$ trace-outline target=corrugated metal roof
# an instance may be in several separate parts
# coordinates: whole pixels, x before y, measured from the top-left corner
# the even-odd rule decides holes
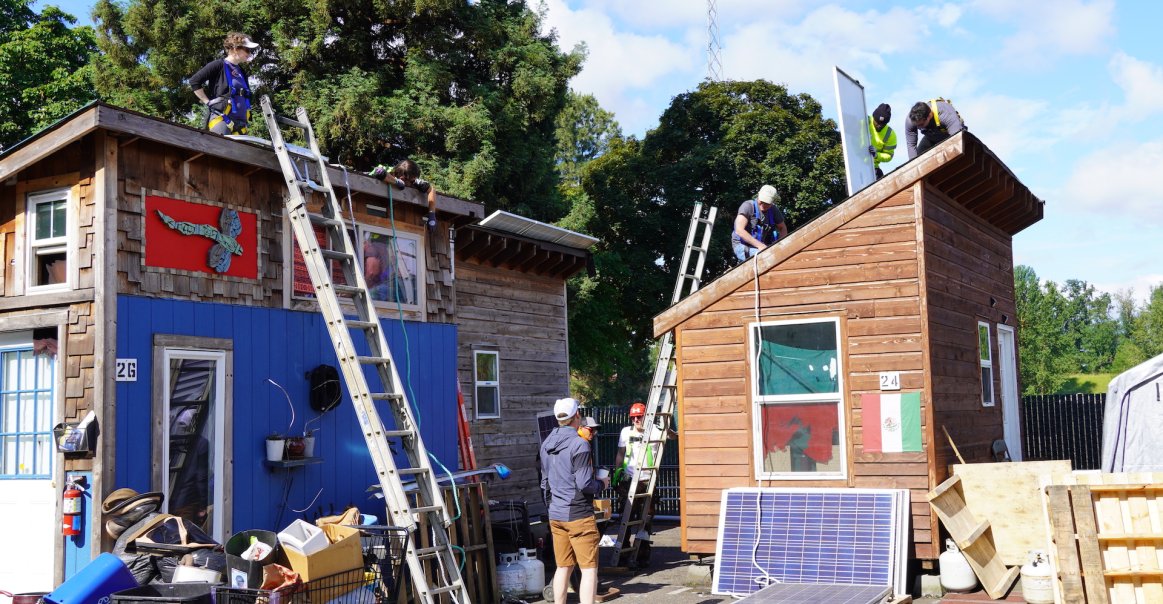
[[[593,237],[506,212],[498,210],[479,223],[479,225],[496,231],[518,235],[531,239],[548,242],[582,250],[588,249],[599,240]]]

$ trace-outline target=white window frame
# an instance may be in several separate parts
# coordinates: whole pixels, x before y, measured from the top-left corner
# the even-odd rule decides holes
[[[216,370],[213,380],[214,396],[217,406],[214,416],[215,444],[212,453],[214,460],[212,471],[214,488],[212,505],[215,511],[211,536],[223,543],[228,534],[227,510],[226,483],[230,478],[226,464],[226,441],[231,437],[227,428],[227,416],[233,412],[226,386],[227,373],[232,370],[227,366],[231,360],[227,351],[167,347],[162,350],[162,364],[154,369],[160,372],[160,383],[162,387],[162,406],[156,421],[161,421],[163,438],[155,439],[154,448],[155,459],[160,459],[160,481],[159,490],[163,493],[170,493],[169,475],[170,459],[169,436],[171,432],[171,382],[171,361],[175,359],[208,360],[214,361]],[[163,512],[169,512],[167,500]]]
[[[478,419],[500,419],[501,413],[499,351],[494,351],[473,349],[473,372],[474,386],[473,395],[474,417]],[[480,399],[479,392],[482,387],[496,389],[496,413],[482,413],[479,404]],[[484,356],[493,356],[497,380],[482,380],[477,372],[478,358]]]
[[[978,358],[980,367],[979,376],[987,370],[989,375],[988,381],[982,378],[981,390],[983,407],[992,407],[996,405],[997,393],[994,384],[994,372],[992,338],[989,322],[977,321]],[[985,344],[984,355],[981,347],[983,333],[985,337]],[[988,383],[988,394],[986,389]]]
[[[845,405],[844,357],[839,318],[835,317],[817,318],[802,318],[749,323],[748,331],[749,376],[751,397],[753,460],[757,480],[847,480],[847,442]],[[836,347],[835,371],[837,378],[837,389],[835,393],[798,394],[792,395],[759,395],[757,346],[761,328],[776,325],[801,325],[810,323],[832,323],[835,329]],[[764,469],[763,423],[762,408],[767,405],[804,403],[831,403],[835,405],[838,416],[837,428],[839,437],[838,452],[838,471],[815,472],[769,472]]]
[[[0,389],[5,394],[26,398],[31,394],[32,400],[20,401],[18,409],[30,413],[23,405],[31,404],[33,429],[29,431],[19,431],[20,418],[14,418],[14,422],[0,424],[0,436],[8,438],[16,437],[33,438],[33,443],[24,451],[20,451],[19,442],[11,447],[6,443],[0,443],[7,455],[15,455],[19,461],[21,453],[30,453],[33,461],[31,471],[24,473],[18,467],[15,473],[8,473],[0,466],[0,481],[11,480],[36,480],[51,479],[54,473],[56,451],[53,440],[53,423],[56,417],[57,377],[58,366],[56,357],[49,358],[44,355],[34,355],[32,331],[0,334],[0,355],[5,353],[28,354],[32,361],[34,376],[42,378],[27,388],[21,389],[14,387]],[[46,391],[45,383],[47,383],[47,403],[43,408],[36,396]],[[0,412],[10,413],[5,404],[0,404]],[[38,467],[45,468],[45,472],[37,472]],[[15,380],[14,376],[2,375],[6,378]],[[3,382],[0,387],[7,386],[10,382]],[[23,367],[17,367],[18,376]],[[42,369],[48,375],[41,375]],[[13,430],[6,430],[10,427],[18,428]]]
[[[26,294],[66,290],[72,288],[73,270],[75,265],[74,240],[74,215],[72,199],[68,188],[60,188],[27,194],[25,229],[26,237],[25,259],[24,263]],[[65,205],[65,235],[38,241],[35,237],[37,222],[35,207],[41,203],[63,201]],[[35,284],[39,276],[36,259],[39,254],[54,254],[63,252],[65,255],[66,265],[64,282],[42,285]]]
[[[391,238],[396,237],[400,240],[414,241],[416,251],[415,265],[416,288],[416,299],[414,303],[399,302],[399,308],[405,311],[423,312],[425,302],[426,286],[425,273],[426,275],[424,240],[420,235],[408,231],[386,228],[364,225],[359,225],[357,232],[358,237],[355,243],[360,262],[360,267],[364,267],[364,242],[367,234],[377,234]],[[397,309],[397,303],[393,301],[385,301],[373,300],[374,305],[378,308],[393,310]],[[369,290],[374,289],[369,283]]]

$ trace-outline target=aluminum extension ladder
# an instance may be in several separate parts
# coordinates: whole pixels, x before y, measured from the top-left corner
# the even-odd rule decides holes
[[[470,604],[470,598],[446,531],[453,521],[446,510],[438,482],[371,299],[362,270],[358,269],[354,245],[347,233],[340,204],[329,179],[327,163],[320,150],[305,109],[298,107],[295,120],[275,114],[268,96],[261,97],[262,112],[289,191],[285,206],[291,228],[301,251],[324,319],[381,485],[390,524],[409,529],[405,557],[421,603],[430,604],[440,601],[443,593],[459,604]],[[418,549],[411,534],[417,531],[420,517],[426,517],[434,546]],[[301,130],[310,148],[287,145],[282,135],[281,127]],[[398,439],[411,467],[396,467],[388,438]],[[357,354],[349,329],[364,333],[371,354],[363,357]],[[381,401],[388,405],[395,421],[395,429],[385,429],[375,405]],[[325,196],[322,214],[308,213],[306,197],[312,192]],[[415,477],[417,506],[411,506],[400,476]],[[384,390],[372,391],[362,367],[374,366]],[[339,262],[348,285],[336,285],[331,280],[330,261]],[[321,248],[314,230],[315,224],[325,228],[333,249]],[[355,306],[357,319],[345,318],[338,299],[342,296]],[[425,572],[423,560],[434,560],[432,576]]]
[[[672,331],[666,333],[658,343],[656,366],[644,416],[643,446],[639,448],[637,459],[633,460],[636,468],[621,515],[616,541],[610,551],[610,566],[635,566],[641,544],[650,538],[645,533],[652,515],[651,506],[657,484],[659,469],[672,423],[676,404],[677,376],[675,361],[673,335]],[[703,203],[696,203],[693,210],[671,304],[672,305],[699,289],[711,238],[711,231],[718,209],[712,206],[704,212]],[[636,505],[642,510],[638,515],[632,514]],[[692,256],[697,256],[692,270],[691,265]],[[646,486],[639,491],[643,482]]]

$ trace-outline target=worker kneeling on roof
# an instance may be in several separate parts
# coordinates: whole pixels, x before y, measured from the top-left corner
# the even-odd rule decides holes
[[[787,236],[787,229],[784,214],[775,204],[779,197],[775,187],[771,185],[763,185],[755,198],[742,203],[735,218],[734,227],[731,238],[734,255],[742,262],[752,257],[779,239]]]
[[[911,109],[906,119],[905,126],[906,143],[908,154],[910,160],[966,128],[958,112],[949,101],[939,98],[926,102],[918,102]],[[918,131],[923,137],[918,144]]]

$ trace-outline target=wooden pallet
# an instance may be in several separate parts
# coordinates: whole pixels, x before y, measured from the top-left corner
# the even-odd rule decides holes
[[[473,604],[500,604],[501,595],[496,573],[496,564],[488,506],[487,483],[459,483],[456,488],[456,500],[451,486],[444,485],[442,491],[446,507],[452,517],[457,515],[456,502],[459,501],[460,511],[459,518],[447,529],[450,541],[454,545],[463,549],[465,561],[462,575]],[[416,537],[420,548],[431,547],[426,522],[421,521]],[[418,602],[406,573],[404,587],[401,593],[402,599]],[[434,576],[433,559],[424,559],[425,568]],[[440,596],[441,601],[449,602],[444,596]]]
[[[1053,485],[1046,487],[1048,515],[1053,543],[1053,564],[1057,571],[1056,598],[1070,604],[1148,604],[1163,602],[1163,504],[1163,481],[1142,483],[1159,475],[1106,475],[1079,477],[1079,481],[1096,482],[1088,485]]]
[[[998,553],[993,540],[992,530],[988,521],[978,521],[966,505],[959,476],[954,475],[926,495],[928,501],[962,552],[989,596],[994,599],[1004,598],[1020,572],[1020,567],[1007,568]]]

